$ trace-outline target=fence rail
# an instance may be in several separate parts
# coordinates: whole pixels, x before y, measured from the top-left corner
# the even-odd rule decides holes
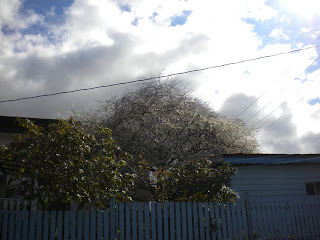
[[[130,239],[134,240],[151,239],[190,240],[194,239],[199,240],[252,239],[320,239],[320,205],[318,199],[307,198],[303,200],[282,201],[244,200],[237,200],[236,204],[212,202],[173,202],[165,203],[143,202],[121,202],[117,203],[112,199],[110,209],[98,210],[61,211],[23,210],[0,210],[0,225],[1,239],[51,239],[94,239]]]

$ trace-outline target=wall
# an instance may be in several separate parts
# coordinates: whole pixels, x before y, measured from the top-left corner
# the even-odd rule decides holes
[[[7,145],[12,142],[13,138],[13,135],[15,134],[11,133],[4,133],[0,132],[0,146]]]
[[[307,196],[305,183],[312,182],[320,182],[320,165],[313,164],[315,165],[300,165],[254,166],[241,166],[237,167],[239,172],[233,177],[231,187],[243,196],[243,193],[247,192],[249,198],[259,197],[282,198],[302,197]]]

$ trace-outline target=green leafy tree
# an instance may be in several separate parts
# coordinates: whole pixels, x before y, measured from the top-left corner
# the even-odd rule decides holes
[[[157,200],[162,201],[230,201],[234,201],[237,196],[236,192],[225,185],[231,180],[231,177],[235,174],[237,170],[226,162],[214,163],[208,160],[194,161],[196,160],[188,160],[182,164],[168,169],[163,169],[161,168],[156,171],[154,175],[157,182],[154,193]]]
[[[19,183],[20,192],[24,192],[24,196],[26,200],[37,200],[39,205],[48,209],[66,209],[73,202],[78,203],[81,208],[92,207],[103,207],[108,205],[110,197],[119,200],[130,200],[129,193],[134,181],[134,175],[125,172],[126,163],[132,156],[122,151],[115,143],[111,135],[111,130],[106,128],[98,128],[94,134],[88,133],[80,122],[71,119],[67,121],[63,120],[51,124],[46,128],[38,126],[27,120],[18,120],[20,125],[26,129],[26,133],[16,135],[15,140],[16,143],[1,149],[1,157],[6,164],[18,166],[18,170],[12,176],[15,181]]]

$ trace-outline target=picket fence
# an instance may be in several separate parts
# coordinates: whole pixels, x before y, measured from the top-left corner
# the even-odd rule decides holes
[[[301,200],[281,201],[249,200],[237,200],[236,204],[212,202],[173,202],[165,203],[143,202],[117,202],[111,200],[109,209],[101,210],[60,211],[24,210],[0,210],[0,236],[2,240],[11,239],[22,240],[33,239],[69,239],[73,240],[84,239],[130,239],[135,240],[150,239],[169,240],[181,239],[190,240],[194,239],[198,240],[251,239],[320,239],[320,205],[318,199],[306,198]]]

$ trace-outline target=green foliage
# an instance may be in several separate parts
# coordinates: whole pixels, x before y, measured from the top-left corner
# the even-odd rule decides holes
[[[155,189],[155,196],[157,200],[162,201],[230,201],[234,201],[237,196],[237,194],[225,184],[231,181],[231,176],[236,173],[236,169],[225,162],[219,163],[213,163],[208,160],[194,161],[196,160],[187,160],[184,164],[173,167],[167,170],[163,169],[159,169],[154,173],[157,180],[157,185]]]
[[[111,136],[111,130],[106,128],[98,128],[94,134],[86,132],[82,124],[72,119],[66,121],[60,120],[56,123],[51,124],[46,128],[39,127],[28,120],[18,120],[19,124],[25,128],[26,132],[22,135],[18,134],[15,138],[16,143],[1,149],[1,157],[8,165],[13,164],[20,169],[12,176],[15,181],[19,183],[19,187],[27,200],[37,200],[39,204],[48,209],[66,209],[72,202],[76,202],[83,208],[95,206],[96,207],[103,207],[108,204],[110,198],[115,198],[118,200],[126,200],[130,199],[128,193],[133,185],[134,175],[126,173],[123,170],[131,156],[120,149],[115,143]]]

